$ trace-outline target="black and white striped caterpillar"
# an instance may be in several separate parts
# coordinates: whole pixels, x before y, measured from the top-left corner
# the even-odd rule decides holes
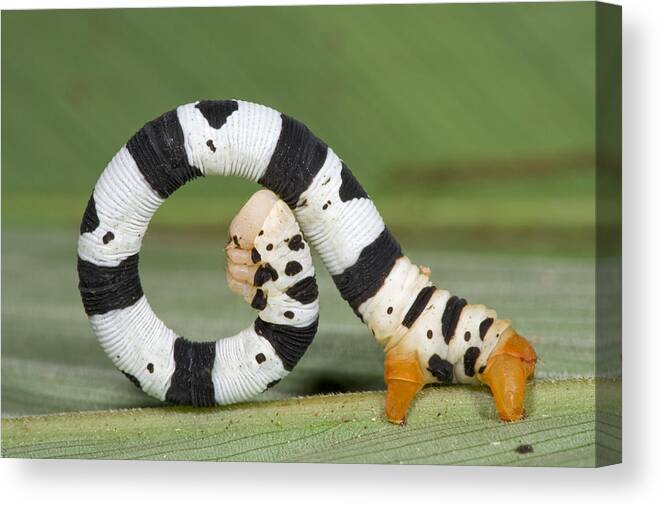
[[[473,305],[431,285],[428,271],[411,263],[385,225],[372,200],[340,158],[301,123],[270,108],[236,99],[185,104],[144,125],[112,159],[96,184],[81,224],[78,252],[80,292],[93,328],[110,359],[147,393],[162,400],[195,405],[225,404],[247,399],[285,376],[296,365],[315,335],[318,319],[318,301],[314,271],[305,239],[316,249],[342,295],[385,349],[386,413],[389,421],[402,422],[414,396],[425,383],[488,383],[502,419],[512,420],[522,417],[525,380],[533,373],[536,357],[533,348],[511,328],[509,321],[497,319],[495,312],[481,305]],[[258,214],[262,233],[234,239],[237,256],[249,247],[255,274],[242,294],[261,312],[253,325],[235,336],[210,343],[188,342],[166,327],[152,311],[141,289],[138,271],[138,253],[151,216],[170,194],[191,179],[212,175],[238,175],[258,182],[278,196]],[[301,265],[293,275],[286,274],[289,261]],[[250,201],[243,212],[250,214]]]

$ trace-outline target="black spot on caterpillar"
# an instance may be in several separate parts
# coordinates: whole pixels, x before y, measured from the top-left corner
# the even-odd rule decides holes
[[[432,339],[433,337],[433,332],[430,328],[427,332],[427,337],[428,339]]]
[[[215,358],[215,342],[191,342],[180,336],[174,343],[174,350],[175,370],[171,378],[171,383],[166,395],[166,401],[196,406],[210,406],[215,403],[214,392],[214,386],[212,380],[212,371]]]
[[[265,172],[258,182],[275,193],[293,209],[298,201],[301,195],[308,187],[321,168],[326,159],[328,149],[327,145],[320,140],[303,124],[285,114],[281,114],[282,125],[278,141]]]
[[[109,231],[103,236],[102,240],[104,244],[106,244],[113,240],[115,236],[114,235],[111,231]]]
[[[262,285],[270,280],[277,281],[278,277],[277,271],[268,263],[264,265],[259,267],[258,267],[255,273],[253,283],[257,287],[261,287]]]
[[[142,389],[141,386],[141,384],[138,379],[134,376],[124,371],[120,370],[122,374],[124,374],[137,388]]]
[[[479,368],[479,374],[485,373],[484,372],[486,368],[486,365],[484,365]]]
[[[356,263],[340,274],[332,277],[343,299],[348,302],[358,316],[358,307],[365,301],[375,295],[378,290],[382,287],[385,279],[392,269],[397,259],[402,256],[401,248],[386,227],[383,231],[370,245],[363,248]]]
[[[267,298],[264,293],[261,289],[257,289],[257,290],[253,298],[251,303],[251,307],[261,311],[265,309],[267,305]]]
[[[96,206],[93,194],[92,194],[89,199],[85,210],[83,216],[80,227],[80,234],[93,232],[100,224],[100,223],[96,209]]]
[[[255,357],[256,362],[259,364],[260,364],[267,360],[266,359],[265,355],[262,353],[258,353]]]
[[[342,182],[339,191],[339,195],[342,202],[346,202],[353,199],[364,198],[369,198],[369,196],[359,183],[346,165],[342,162],[341,177]]]
[[[284,314],[285,317],[289,319],[293,319],[295,315],[294,316],[294,312],[290,311],[285,311]]]
[[[126,147],[136,163],[138,168],[149,184],[162,198],[166,198],[187,182],[203,175],[199,169],[189,164],[184,145],[184,135],[175,109],[155,119],[148,123],[141,129],[127,142]]]
[[[198,102],[195,106],[202,114],[213,129],[220,129],[225,124],[229,116],[234,112],[238,110],[238,103],[233,100],[203,100]]]
[[[257,248],[252,248],[251,253],[251,259],[254,264],[255,264],[261,261],[261,256],[257,250],[255,249]]]
[[[293,251],[297,251],[305,248],[305,245],[300,234],[296,234],[296,235],[292,237],[288,243],[288,245],[289,249]]]
[[[470,341],[471,337],[471,335],[470,331],[466,331],[464,335],[464,339],[466,342]]]
[[[456,296],[453,296],[448,299],[441,319],[442,323],[442,333],[447,345],[454,335],[461,313],[461,312],[467,303],[465,299],[461,299]]]
[[[479,356],[481,351],[478,347],[469,347],[466,351],[464,355],[464,371],[467,376],[472,377],[475,375],[475,365],[476,361]]]
[[[312,341],[316,333],[318,325],[318,319],[314,321],[311,325],[304,327],[299,327],[269,323],[262,320],[258,317],[254,323],[255,332],[269,341],[273,347],[276,353],[281,360],[286,370],[291,371],[303,355]]]
[[[488,331],[494,320],[493,318],[486,318],[480,323],[479,327],[479,331],[481,340],[485,340],[484,339]]]
[[[302,266],[299,262],[295,261],[289,261],[286,265],[285,269],[285,273],[289,276],[293,276],[297,274],[303,270]]]
[[[433,286],[428,286],[421,289],[406,314],[402,322],[405,327],[410,328],[422,313],[426,307],[436,288]]]
[[[153,373],[154,371],[154,367],[153,363],[148,363],[146,367],[149,373]]]
[[[453,374],[454,366],[448,361],[441,358],[438,354],[433,354],[428,361],[428,371],[443,384],[451,384],[453,379]]]
[[[213,142],[214,141],[210,139],[208,140],[207,140],[206,144],[212,152],[216,152],[216,148]]]
[[[273,244],[269,243],[268,245],[267,243],[266,249],[267,251],[271,251],[273,248]]]
[[[533,446],[529,444],[523,444],[518,446],[515,450],[517,453],[521,454],[525,454],[530,453],[534,451]]]
[[[318,287],[314,276],[310,276],[302,279],[287,289],[286,294],[291,298],[303,304],[308,304],[314,302],[318,297]]]
[[[140,282],[138,271],[139,255],[135,254],[127,258],[115,267],[109,267],[99,266],[78,257],[79,289],[85,310],[88,315],[104,314],[110,311],[125,308],[132,305],[144,295]]]
[[[266,389],[268,389],[276,385],[280,382],[281,379],[277,379],[273,381],[272,381],[267,384]]]
[[[391,315],[393,311],[393,307],[391,306],[389,307],[388,307],[386,311],[388,315]]]
[[[233,235],[232,238],[232,240],[234,244],[237,248],[240,248],[240,244],[236,235]]]

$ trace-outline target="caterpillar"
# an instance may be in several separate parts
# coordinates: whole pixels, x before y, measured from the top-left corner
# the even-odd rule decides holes
[[[79,289],[94,332],[114,364],[149,394],[161,400],[194,405],[225,404],[247,399],[268,388],[292,370],[311,342],[318,327],[318,294],[307,242],[316,250],[340,293],[384,349],[385,415],[390,422],[404,424],[410,404],[423,385],[433,383],[488,384],[501,420],[512,421],[523,418],[526,381],[533,375],[537,357],[532,345],[492,310],[453,295],[431,284],[429,268],[416,266],[405,256],[368,195],[344,162],[302,123],[269,107],[239,100],[203,100],[177,107],[143,126],[112,159],[97,182],[82,219],[78,246]],[[214,175],[236,175],[255,181],[273,193],[262,191],[251,198],[230,227],[231,244],[226,249],[228,286],[261,311],[256,321],[239,335],[208,343],[189,342],[166,327],[152,311],[142,291],[138,271],[138,254],[152,214],[175,190],[192,179]],[[289,290],[305,280],[304,297],[288,297]],[[290,261],[295,268],[293,278],[286,272]]]

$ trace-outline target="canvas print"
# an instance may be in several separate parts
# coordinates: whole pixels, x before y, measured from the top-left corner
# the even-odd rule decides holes
[[[621,461],[621,43],[619,7],[594,2],[46,11],[2,12],[2,456],[9,458],[56,458],[550,466],[601,466]]]

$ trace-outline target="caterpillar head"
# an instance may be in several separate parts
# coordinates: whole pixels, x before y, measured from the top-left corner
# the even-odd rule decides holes
[[[522,418],[524,412],[523,408],[527,379],[533,376],[537,358],[535,351],[528,341],[510,328],[507,333],[503,336],[494,350],[490,354],[484,369],[478,376],[479,380],[489,386],[492,392],[497,410],[502,420],[507,421],[515,421]]]
[[[232,221],[229,228],[229,240],[225,248],[226,260],[226,277],[229,288],[236,293],[242,296],[249,303],[255,295],[255,288],[253,282],[257,266],[255,260],[252,255],[255,239],[262,231],[265,222],[274,209],[278,201],[278,197],[272,192],[268,190],[261,190],[252,195]]]

